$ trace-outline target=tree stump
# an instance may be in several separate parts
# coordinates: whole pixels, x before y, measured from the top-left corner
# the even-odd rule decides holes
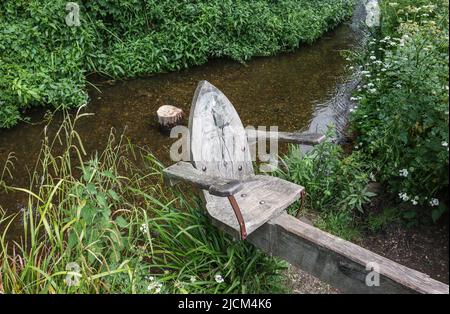
[[[168,105],[163,105],[157,110],[157,114],[160,127],[163,131],[168,131],[180,123],[184,116],[184,114],[183,110],[174,106]]]

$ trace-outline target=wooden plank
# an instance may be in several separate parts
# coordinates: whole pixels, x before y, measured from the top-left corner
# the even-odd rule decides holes
[[[268,131],[258,130],[247,130],[247,138],[250,143],[256,142],[258,138],[264,138],[268,140],[274,139],[280,142],[284,142],[288,143],[306,145],[312,146],[317,145],[325,141],[326,137],[325,135],[318,133],[280,132]]]
[[[208,190],[212,195],[223,196],[232,195],[242,190],[243,186],[241,182],[233,179],[224,179],[224,178],[208,176],[203,172],[194,168],[189,162],[179,162],[178,163],[164,169],[163,173],[166,184],[173,185],[181,181],[187,182],[197,188],[204,190]]]
[[[435,294],[449,294],[449,286],[433,279],[427,275],[399,264],[354,244],[320,230],[301,221],[285,213],[265,224],[248,237],[248,241],[269,254],[280,257],[292,264],[339,289],[343,292],[348,293],[412,293]],[[366,277],[371,270],[366,270],[366,266],[370,263],[378,266],[380,282],[379,286],[367,286]]]
[[[234,195],[243,217],[246,226],[247,234],[250,234],[269,220],[279,215],[286,210],[287,207],[299,199],[304,188],[293,183],[275,177],[269,176],[256,175],[241,182],[244,188],[238,193]],[[234,237],[239,238],[240,227],[227,198],[216,197],[206,202],[206,208],[209,216],[215,221],[220,221],[219,225]]]

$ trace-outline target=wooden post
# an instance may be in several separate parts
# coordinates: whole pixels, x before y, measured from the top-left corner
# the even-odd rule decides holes
[[[174,106],[168,105],[162,105],[157,111],[158,120],[161,128],[164,130],[169,130],[173,127],[180,123],[184,116],[184,114],[183,110]]]
[[[449,286],[433,279],[427,275],[399,264],[352,243],[327,233],[305,223],[285,213],[268,222],[249,235],[247,240],[270,255],[277,256],[339,289],[345,293],[411,293],[434,294],[449,294]],[[368,286],[366,280],[372,271],[376,271],[379,275],[379,285]]]

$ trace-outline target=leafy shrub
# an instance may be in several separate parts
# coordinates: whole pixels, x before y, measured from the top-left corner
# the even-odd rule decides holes
[[[401,200],[410,202],[414,205],[428,205],[433,207],[432,215],[435,220],[445,211],[444,200],[448,200],[449,163],[448,144],[449,140],[448,69],[448,2],[439,0],[431,1],[419,1],[400,1],[393,3],[383,0],[383,21],[381,33],[375,33],[373,39],[369,42],[368,53],[359,57],[362,65],[363,82],[357,94],[358,106],[353,113],[351,121],[352,129],[357,136],[356,148],[362,151],[369,159],[374,161],[380,180],[386,184],[391,192],[397,194]]]
[[[342,148],[330,141],[326,141],[305,154],[301,153],[297,147],[292,146],[288,154],[282,159],[286,169],[277,174],[288,180],[305,187],[307,192],[306,203],[306,208],[317,211],[320,215],[318,224],[322,228],[347,239],[355,238],[358,234],[355,217],[364,211],[363,205],[369,202],[371,197],[375,195],[367,190],[367,186],[370,180],[369,167],[363,162],[358,154],[344,156]]]
[[[87,102],[86,83],[86,74],[96,72],[116,78],[134,77],[139,75],[177,70],[206,62],[210,57],[229,57],[242,62],[253,56],[265,56],[296,47],[302,42],[310,43],[351,14],[354,0],[259,0],[255,1],[209,0],[186,1],[180,0],[117,0],[79,1],[81,27],[68,27],[65,22],[67,0],[2,0],[0,6],[0,128],[13,126],[21,117],[23,110],[31,106],[42,105],[57,107],[70,107],[79,106]]]

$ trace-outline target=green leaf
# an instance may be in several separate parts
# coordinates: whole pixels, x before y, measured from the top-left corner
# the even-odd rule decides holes
[[[434,222],[436,223],[446,210],[445,206],[442,206],[442,205],[432,210],[431,216],[433,221]]]
[[[115,221],[119,227],[124,228],[126,228],[128,225],[129,224],[127,220],[121,216],[118,216],[115,220]]]
[[[90,194],[94,195],[98,192],[97,191],[96,187],[94,183],[91,182],[87,184],[86,189]]]
[[[108,194],[110,195],[113,200],[118,201],[120,200],[120,198],[116,192],[114,190],[110,189],[109,191],[108,189]]]
[[[96,197],[97,201],[100,206],[100,207],[104,208],[108,208],[108,203],[106,197],[104,193],[100,193],[96,195]]]

